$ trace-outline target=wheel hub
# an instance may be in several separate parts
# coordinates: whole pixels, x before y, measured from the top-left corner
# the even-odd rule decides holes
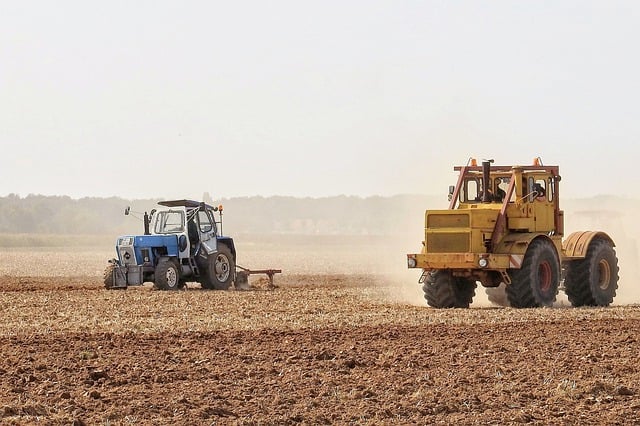
[[[177,283],[177,276],[176,272],[173,268],[169,268],[166,273],[166,280],[169,287],[174,287]]]
[[[551,265],[546,261],[540,263],[538,270],[538,277],[540,285],[540,290],[544,292],[548,292],[551,288],[552,282],[552,274]]]
[[[216,259],[215,270],[217,277],[220,281],[224,281],[227,279],[229,272],[229,264],[228,259],[224,256],[218,256]]]
[[[598,285],[600,289],[605,290],[609,287],[611,280],[611,269],[609,264],[606,260],[602,259],[597,265],[598,269]]]

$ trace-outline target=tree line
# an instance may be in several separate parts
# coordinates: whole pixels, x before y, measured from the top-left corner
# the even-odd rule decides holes
[[[259,196],[227,198],[214,201],[214,205],[223,204],[223,230],[226,234],[241,233],[253,234],[348,235],[386,235],[405,231],[414,223],[420,230],[425,208],[430,205],[439,208],[446,208],[446,198],[421,195],[400,195],[389,197],[376,196],[372,197],[339,196],[320,198],[302,198],[282,196],[263,197]],[[9,234],[92,235],[112,235],[128,233],[141,233],[143,213],[157,207],[158,199],[138,199],[130,200],[116,197],[104,198],[89,197],[77,199],[65,196],[28,195],[24,197],[14,194],[0,198],[0,233]],[[126,206],[131,206],[131,214],[125,217],[124,212]]]
[[[449,207],[446,196],[408,195],[360,197],[341,195],[321,198],[305,198],[281,196],[264,197],[260,196],[225,198],[208,202],[224,205],[223,232],[229,235],[241,233],[258,235],[273,234],[310,235],[372,235],[377,236],[407,234],[412,235],[421,233],[424,225],[424,213],[426,209],[440,209]],[[115,197],[101,198],[90,197],[75,199],[65,196],[28,195],[24,197],[14,194],[0,198],[0,234],[95,235],[110,235],[142,233],[142,214],[158,206],[159,199],[127,199]],[[564,199],[561,206],[566,210],[565,223],[569,228],[576,222],[593,221],[597,219],[604,228],[609,228],[621,221],[620,217],[640,206],[639,200],[608,196],[599,196],[587,199]],[[124,208],[131,206],[132,215],[124,216]]]

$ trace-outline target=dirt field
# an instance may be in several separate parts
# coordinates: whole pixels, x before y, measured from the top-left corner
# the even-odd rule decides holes
[[[32,253],[31,277],[20,273],[16,261],[28,257],[26,252],[1,252],[0,265],[0,424],[13,424],[375,424],[640,424],[640,306],[630,304],[601,309],[565,308],[522,310],[490,307],[482,301],[467,310],[434,310],[411,300],[410,292],[398,285],[399,276],[380,273],[325,273],[326,259],[310,261],[276,278],[277,288],[269,292],[261,280],[253,279],[253,291],[201,291],[196,283],[177,293],[155,291],[148,285],[123,291],[103,291],[99,276],[104,257],[102,253],[76,254],[72,263],[45,251]],[[409,285],[418,287],[412,275]]]

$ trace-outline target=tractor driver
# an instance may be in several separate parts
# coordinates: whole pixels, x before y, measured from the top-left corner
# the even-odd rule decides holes
[[[546,193],[544,187],[539,183],[535,183],[533,187],[533,191],[535,198],[536,201],[546,201]]]
[[[489,200],[494,202],[498,202],[502,203],[506,195],[506,192],[500,187],[500,183],[496,183],[496,189],[495,193],[490,189],[492,188],[488,188],[488,192]],[[482,190],[480,194],[480,200],[482,197]]]
[[[498,202],[503,202],[504,198],[505,198],[506,194],[505,190],[500,187],[500,182],[496,187],[496,193],[494,197],[494,200]]]
[[[196,224],[195,217],[191,219],[187,223],[189,241],[192,248],[193,249],[195,249],[199,240],[199,238],[198,225]]]

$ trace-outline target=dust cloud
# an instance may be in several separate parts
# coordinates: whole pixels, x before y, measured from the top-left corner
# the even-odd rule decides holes
[[[613,305],[624,305],[640,303],[640,289],[635,278],[638,274],[638,262],[640,255],[637,239],[640,234],[640,223],[637,219],[636,211],[640,203],[636,201],[613,199],[606,197],[600,197],[592,199],[569,202],[565,208],[565,234],[568,235],[572,232],[585,230],[606,232],[613,239],[618,260],[619,272],[619,286]]]

